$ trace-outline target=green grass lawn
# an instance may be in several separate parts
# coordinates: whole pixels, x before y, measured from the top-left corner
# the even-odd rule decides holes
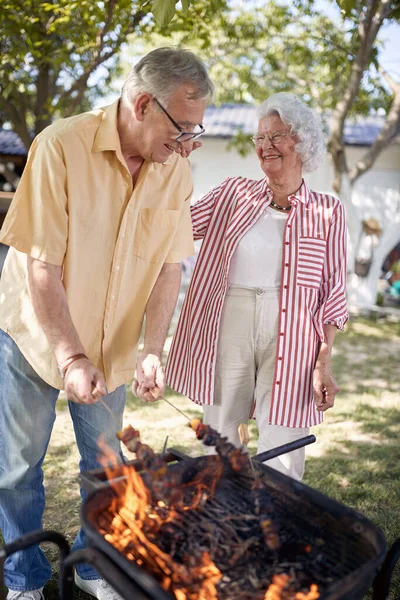
[[[335,499],[358,510],[382,529],[389,545],[400,535],[400,385],[399,377],[400,349],[400,329],[398,324],[368,321],[360,319],[349,322],[345,334],[338,334],[334,355],[334,370],[340,389],[335,408],[327,413],[325,423],[313,429],[318,441],[308,448],[305,483]],[[46,483],[48,498],[44,526],[62,532],[72,542],[79,525],[79,497],[77,485],[77,455],[71,426],[65,401],[60,401],[59,412],[45,465]],[[164,402],[144,404],[129,393],[125,421],[140,429],[143,441],[157,450],[162,450],[167,435],[169,445],[195,456],[201,453],[200,445],[187,425],[185,419]],[[56,574],[57,570],[57,552],[50,546],[46,551],[53,565],[55,576],[45,589],[47,600],[58,599]],[[168,397],[190,416],[200,415],[200,409],[187,399],[168,391]],[[398,600],[400,596],[400,568],[397,568],[391,590],[390,600]],[[252,454],[256,453],[257,435],[255,424],[250,424],[251,439],[249,449]],[[91,597],[77,592],[76,599],[87,600]]]

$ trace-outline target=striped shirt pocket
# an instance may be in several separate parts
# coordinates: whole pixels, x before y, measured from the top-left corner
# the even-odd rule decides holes
[[[324,263],[326,247],[326,240],[318,238],[304,237],[299,237],[299,249],[297,275],[297,285],[308,288],[319,289],[321,282],[322,271]]]

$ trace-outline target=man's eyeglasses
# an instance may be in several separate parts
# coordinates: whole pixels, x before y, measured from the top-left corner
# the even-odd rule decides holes
[[[269,135],[265,135],[257,134],[253,135],[251,138],[256,147],[262,146],[266,138],[274,145],[278,144],[286,137],[291,137],[297,134],[292,134],[288,132],[284,132],[282,133],[277,133]]]
[[[178,124],[156,98],[153,95],[153,99],[159,107],[162,110],[169,120],[179,132],[179,135],[175,139],[175,141],[180,142],[185,142],[197,138],[205,133],[205,129],[201,124],[195,125],[192,132],[188,132],[178,125]]]

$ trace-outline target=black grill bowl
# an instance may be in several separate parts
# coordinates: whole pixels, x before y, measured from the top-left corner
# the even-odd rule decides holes
[[[362,600],[384,560],[386,552],[386,540],[380,529],[358,512],[301,483],[296,481],[257,461],[253,461],[254,470],[262,479],[270,495],[279,526],[279,533],[294,543],[306,544],[316,549],[314,559],[308,569],[311,580],[319,585],[320,600]],[[124,556],[106,540],[100,532],[98,523],[99,515],[109,507],[115,493],[108,484],[103,484],[92,492],[82,505],[81,522],[87,536],[89,546],[100,549],[105,554],[140,587],[150,600],[171,600],[172,596],[161,588],[155,578]],[[236,514],[238,502],[253,504],[249,491],[253,475],[250,467],[248,472],[238,475],[227,464],[218,483],[213,501],[217,503],[229,514]],[[213,455],[195,458],[186,458],[168,467],[168,472],[178,470],[182,482],[191,481],[210,461],[217,460]]]

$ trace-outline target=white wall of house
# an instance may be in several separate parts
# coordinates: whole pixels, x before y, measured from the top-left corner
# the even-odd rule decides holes
[[[400,143],[394,143],[383,151],[372,168],[358,179],[353,188],[351,206],[346,206],[347,219],[352,233],[349,240],[349,265],[353,263],[358,244],[361,239],[361,221],[374,217],[380,224],[383,232],[379,239],[374,239],[378,244],[374,249],[372,266],[367,277],[362,278],[352,275],[349,280],[350,302],[358,306],[374,304],[376,300],[377,284],[383,261],[392,248],[400,241]],[[193,153],[190,158],[193,171],[195,201],[226,178],[240,175],[259,180],[264,176],[255,153],[242,158],[235,150],[227,150],[228,140],[219,138],[209,138],[203,137],[203,147]],[[304,175],[311,188],[319,191],[332,193],[333,170],[330,158],[328,156],[324,163],[317,171]],[[349,168],[365,154],[365,147],[347,146]]]

